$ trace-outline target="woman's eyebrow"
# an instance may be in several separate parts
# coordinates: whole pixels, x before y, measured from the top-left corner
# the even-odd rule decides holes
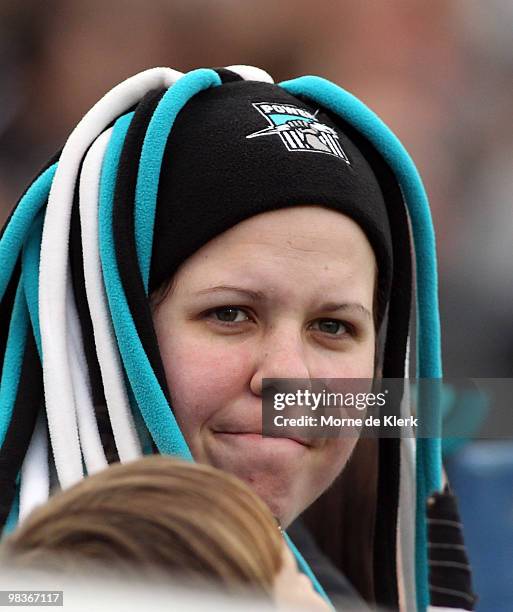
[[[256,301],[264,301],[266,297],[263,292],[242,288],[236,286],[228,285],[218,285],[197,291],[194,295],[202,295],[219,292],[226,291],[234,292],[250,298]]]
[[[267,298],[264,293],[260,291],[252,290],[230,285],[218,285],[197,291],[194,295],[202,295],[219,292],[226,291],[237,293],[250,298],[256,301],[263,301]],[[332,312],[339,311],[358,313],[364,314],[368,319],[372,320],[372,315],[370,311],[360,303],[348,303],[328,302],[323,304],[319,308],[319,310]]]
[[[365,307],[359,303],[341,303],[330,302],[323,304],[320,308],[320,310],[330,311],[328,312],[341,311],[351,313],[351,312],[364,314],[368,319],[372,320],[373,318],[371,312]]]

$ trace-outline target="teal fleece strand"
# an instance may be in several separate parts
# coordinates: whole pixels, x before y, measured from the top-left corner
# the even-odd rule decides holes
[[[411,219],[416,257],[417,277],[417,378],[442,378],[440,327],[438,301],[435,237],[427,197],[418,172],[408,153],[398,139],[375,114],[353,95],[325,79],[313,76],[307,76],[280,83],[281,87],[294,95],[304,96],[311,101],[316,102],[343,118],[360,131],[373,144],[390,166],[397,178],[405,199]],[[440,438],[417,439],[416,571],[417,604],[419,611],[424,611],[429,604],[426,521],[425,517],[427,497],[434,491],[440,489],[442,480],[441,447]],[[441,421],[437,399],[437,385],[433,385],[435,391],[427,405],[418,407],[422,422],[425,416],[440,429]],[[423,410],[435,407],[436,415],[424,415]]]
[[[118,345],[128,379],[138,406],[146,424],[160,452],[164,454],[177,455],[190,460],[192,456],[163,392],[159,384],[139,338],[123,289],[116,260],[112,223],[114,194],[119,161],[125,137],[133,115],[131,112],[116,121],[104,158],[100,180],[99,227],[100,258],[107,297]]]
[[[151,259],[158,188],[163,157],[168,137],[177,115],[183,107],[194,95],[208,88],[221,85],[221,79],[215,71],[208,69],[197,69],[186,74],[177,81],[164,95],[155,110],[147,129],[143,144],[137,178],[135,200],[135,232],[136,246],[142,278],[147,294]]]
[[[0,241],[0,299],[2,299],[19,254],[35,217],[41,208],[46,204],[57,165],[53,164],[35,180],[21,199],[10,220]]]

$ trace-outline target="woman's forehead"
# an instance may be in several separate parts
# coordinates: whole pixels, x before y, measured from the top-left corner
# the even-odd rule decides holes
[[[373,255],[372,247],[363,231],[357,223],[347,216],[329,209],[312,205],[305,205],[292,208],[284,208],[267,212],[248,218],[215,237],[202,247],[191,257],[204,263],[216,255],[220,255],[226,260],[243,256],[255,259],[257,250],[259,257],[288,256],[299,256],[303,253],[303,259],[317,258],[321,261],[332,258],[348,260],[361,254]]]
[[[196,295],[236,293],[236,289],[244,289],[250,298],[252,293],[264,293],[267,299],[295,299],[299,296],[309,296],[333,294],[333,299],[340,299],[340,292],[352,291],[364,296],[371,293],[374,287],[376,265],[373,250],[363,232],[355,222],[339,213],[317,207],[288,209],[273,211],[248,219],[213,239],[185,261],[176,274],[176,287],[181,294]]]

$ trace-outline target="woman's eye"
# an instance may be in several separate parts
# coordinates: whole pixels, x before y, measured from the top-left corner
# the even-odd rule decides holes
[[[337,336],[341,336],[345,334],[350,332],[349,326],[341,321],[334,319],[320,319],[314,323],[314,327],[317,323],[317,329],[322,332],[331,335]]]
[[[210,311],[208,314],[214,317],[217,321],[225,323],[236,323],[245,321],[249,320],[249,318],[245,311],[240,308],[232,307],[222,307]]]

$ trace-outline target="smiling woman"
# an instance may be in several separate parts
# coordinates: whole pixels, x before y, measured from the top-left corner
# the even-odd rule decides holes
[[[268,378],[393,378],[408,376],[408,344],[412,295],[412,261],[415,257],[418,319],[417,365],[419,377],[441,377],[434,235],[426,196],[414,164],[399,142],[368,108],[335,84],[312,76],[275,85],[267,73],[255,68],[236,66],[226,69],[199,69],[183,75],[167,68],[148,70],[112,89],[79,123],[60,154],[26,191],[5,228],[0,244],[0,355],[3,367],[0,391],[0,518],[7,531],[56,488],[66,488],[115,461],[125,462],[147,453],[170,454],[218,467],[243,479],[266,503],[285,528],[306,511],[322,508],[327,490],[340,492],[350,513],[329,507],[311,520],[316,538],[326,526],[332,557],[369,602],[411,610],[424,610],[430,601],[428,581],[426,499],[441,486],[440,440],[385,439],[369,441],[345,438],[308,441],[292,437],[262,438],[262,380]],[[299,551],[285,535],[300,565],[322,595],[335,594],[345,579],[305,538]],[[400,414],[410,411],[400,389],[390,402]],[[426,404],[431,420],[439,419],[436,398]],[[442,606],[448,583],[432,597]],[[318,581],[301,552],[315,565]]]

